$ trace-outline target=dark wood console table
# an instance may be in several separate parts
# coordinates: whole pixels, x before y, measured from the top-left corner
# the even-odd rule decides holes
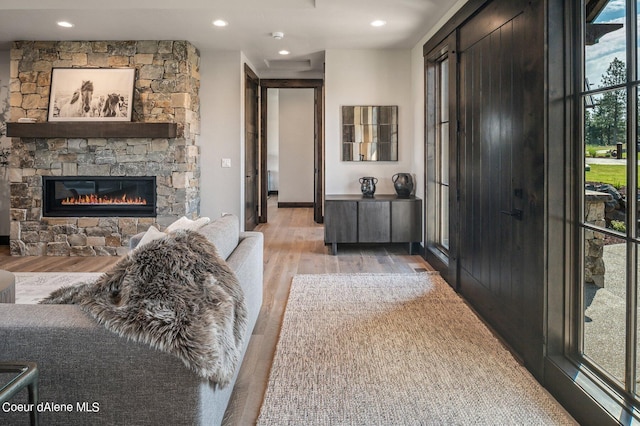
[[[422,200],[416,197],[402,198],[395,195],[382,194],[369,198],[358,195],[325,195],[325,244],[332,244],[331,251],[333,255],[337,254],[337,243],[409,243],[409,253],[414,254],[413,245],[422,241]]]

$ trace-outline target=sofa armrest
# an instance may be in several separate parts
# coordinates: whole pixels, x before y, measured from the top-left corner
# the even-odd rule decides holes
[[[32,361],[37,363],[40,371],[39,388],[39,401],[55,404],[70,404],[71,411],[40,412],[41,424],[91,424],[95,425],[122,424],[214,424],[215,418],[201,418],[208,415],[220,418],[224,414],[208,413],[202,407],[214,398],[215,387],[189,370],[175,357],[121,337],[99,325],[76,305],[23,305],[1,304],[0,312],[0,361]],[[26,413],[7,413],[0,409],[0,424],[20,424]],[[12,402],[26,402],[26,394],[15,396]]]
[[[227,263],[237,276],[244,293],[248,314],[248,330],[252,331],[260,311],[263,299],[263,248],[264,244],[263,234],[259,232],[241,232],[239,244],[226,260]]]

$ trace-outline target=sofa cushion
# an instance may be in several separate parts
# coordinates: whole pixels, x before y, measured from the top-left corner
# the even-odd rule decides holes
[[[210,222],[210,218],[206,217],[201,217],[195,220],[192,220],[184,216],[167,226],[164,233],[168,233],[182,229],[196,231],[202,227]]]
[[[238,217],[232,214],[228,214],[204,226],[197,231],[205,236],[208,240],[214,244],[220,256],[226,260],[239,243],[240,226]]]

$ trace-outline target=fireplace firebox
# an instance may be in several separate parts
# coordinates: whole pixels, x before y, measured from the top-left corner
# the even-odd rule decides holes
[[[156,217],[156,177],[108,177],[86,176],[63,177],[53,176],[43,176],[43,216],[48,217]]]

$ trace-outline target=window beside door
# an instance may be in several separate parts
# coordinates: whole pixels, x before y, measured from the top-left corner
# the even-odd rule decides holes
[[[435,186],[437,194],[437,219],[436,217],[437,231],[435,241],[437,245],[443,252],[448,253],[449,247],[449,100],[448,96],[449,88],[449,60],[447,56],[439,58],[436,64],[436,75],[438,100],[437,98],[436,120],[437,138],[436,144],[435,181]]]
[[[620,392],[638,401],[640,373],[638,362],[638,250],[640,246],[640,228],[638,224],[638,90],[640,83],[637,70],[638,46],[638,5],[635,0],[606,1],[582,0],[581,6],[583,15],[578,28],[582,46],[576,82],[580,95],[578,105],[577,124],[582,142],[578,158],[576,182],[580,203],[577,222],[579,240],[577,298],[574,315],[575,337],[572,345],[574,354],[583,365],[588,365],[601,379]]]
[[[426,120],[427,125],[426,156],[427,189],[425,198],[428,206],[426,220],[426,239],[428,252],[444,263],[448,263],[450,248],[450,146],[451,141],[450,134],[449,113],[450,105],[449,99],[450,87],[450,51],[445,45],[434,50],[434,53],[426,58],[426,77],[427,97]]]

